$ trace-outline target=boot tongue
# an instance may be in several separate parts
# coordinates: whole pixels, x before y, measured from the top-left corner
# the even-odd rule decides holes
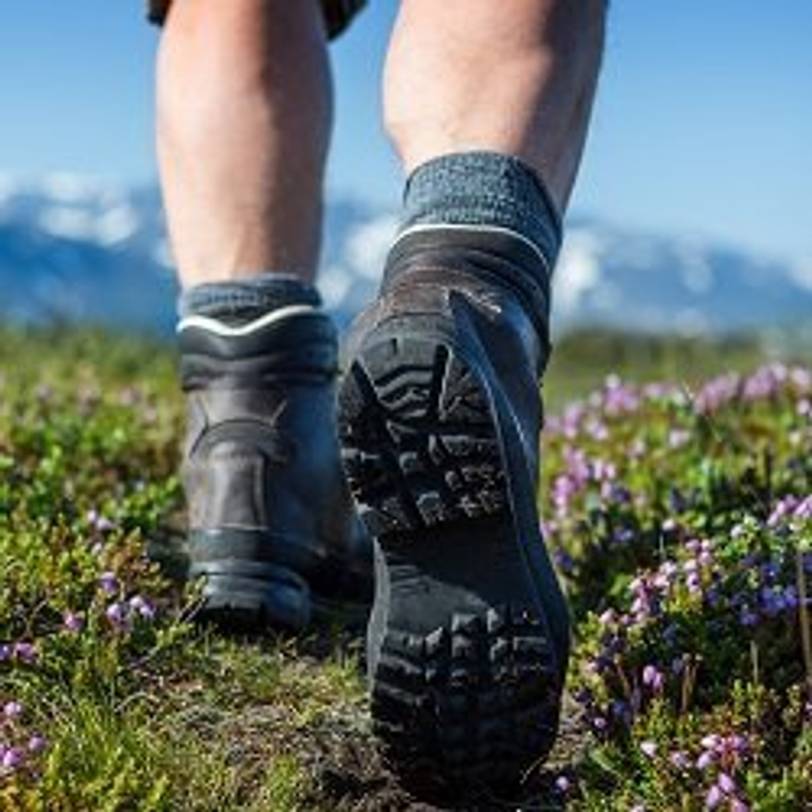
[[[189,316],[179,323],[177,332],[181,359],[181,375],[184,388],[188,390],[216,384],[255,388],[277,384],[288,378],[314,378],[326,381],[334,379],[338,369],[337,333],[331,319],[318,308],[308,305],[290,305],[267,313],[241,324],[232,324],[206,316]]]

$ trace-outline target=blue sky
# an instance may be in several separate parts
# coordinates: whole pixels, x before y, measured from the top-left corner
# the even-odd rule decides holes
[[[777,256],[812,261],[812,2],[808,0],[680,0],[676,2],[613,0],[599,102],[572,210],[595,214],[629,226],[662,231],[708,235]],[[5,4],[0,35],[0,171],[27,176],[58,170],[88,173],[135,182],[150,181],[155,175],[152,147],[152,65],[157,34],[142,22],[142,0],[30,0]],[[371,7],[347,36],[333,47],[338,92],[337,129],[329,177],[331,189],[386,203],[397,201],[400,174],[379,126],[379,71],[397,0],[371,0]]]

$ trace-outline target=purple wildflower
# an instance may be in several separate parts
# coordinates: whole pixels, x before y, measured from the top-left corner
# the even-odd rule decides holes
[[[35,734],[28,740],[28,750],[32,753],[39,753],[43,751],[47,748],[47,739],[40,734]]]
[[[758,616],[746,604],[741,607],[739,615],[739,621],[741,625],[748,627],[755,626],[758,622]]]
[[[606,378],[602,405],[605,412],[610,415],[617,415],[636,411],[640,404],[640,398],[635,388],[628,384],[624,384],[617,375],[611,375]]]
[[[652,759],[656,756],[658,747],[655,741],[649,740],[641,742],[640,747],[641,752],[646,756],[651,759]]]
[[[68,610],[63,616],[63,628],[67,631],[73,633],[77,633],[82,630],[84,623],[84,619],[82,615]]]
[[[111,624],[116,630],[121,631],[127,630],[129,626],[129,613],[126,605],[115,601],[106,608],[105,615]]]
[[[115,528],[115,525],[113,521],[101,514],[96,509],[92,509],[87,512],[86,517],[87,522],[96,530],[102,533],[108,532]]]
[[[782,591],[779,587],[764,587],[761,591],[760,595],[763,609],[768,616],[773,617],[782,612],[785,608],[785,603]]]
[[[669,759],[670,763],[677,769],[682,770],[686,770],[690,768],[691,764],[690,760],[686,754],[682,751],[675,751],[670,754]]]
[[[732,734],[725,738],[724,746],[727,750],[738,755],[742,755],[747,752],[749,746],[746,738],[738,734]]]
[[[580,431],[582,421],[586,413],[585,406],[581,403],[576,402],[567,407],[563,415],[561,422],[561,429],[563,434],[569,439],[574,439]]]
[[[699,554],[701,550],[701,542],[697,539],[693,538],[686,541],[685,544],[686,549],[690,554],[695,556]]]
[[[619,544],[623,545],[628,544],[634,540],[635,536],[635,532],[629,527],[618,527],[613,534],[613,540]]]
[[[668,444],[671,449],[676,449],[680,448],[688,443],[691,437],[691,435],[689,431],[682,429],[673,429],[669,432],[668,439]]]
[[[717,762],[727,765],[734,763],[746,754],[749,744],[746,738],[737,734],[731,734],[723,737],[717,734],[709,734],[702,738],[701,744],[704,749],[697,762],[697,768],[704,771]],[[720,773],[719,786],[725,793],[730,794],[735,791],[735,784],[727,773]]]
[[[731,401],[737,396],[740,385],[740,377],[735,374],[727,374],[712,379],[705,384],[694,399],[694,410],[700,414],[708,414],[716,411]]]
[[[592,475],[595,480],[599,482],[610,482],[616,479],[617,475],[617,471],[616,467],[613,463],[607,462],[601,459],[595,459],[592,464]]]
[[[617,614],[614,609],[610,608],[601,613],[598,618],[599,623],[604,626],[614,625],[617,621]]]
[[[10,771],[14,770],[21,766],[24,760],[24,753],[20,748],[14,747],[9,747],[3,752],[1,764],[3,768]]]
[[[661,564],[653,580],[653,585],[663,592],[667,592],[675,581],[678,571],[678,565],[669,559]]]
[[[16,701],[8,701],[3,707],[3,714],[7,720],[14,720],[18,719],[23,715],[24,709],[22,704]]]
[[[562,775],[557,778],[555,782],[555,786],[559,793],[566,795],[570,791],[571,787],[571,783],[568,777],[564,775]]]
[[[154,619],[156,612],[154,605],[149,601],[140,595],[134,595],[129,602],[129,606],[132,611],[136,612],[143,618],[149,620]]]
[[[642,675],[642,681],[644,685],[652,689],[656,693],[662,690],[664,683],[664,676],[662,672],[653,665],[649,664],[644,667]]]
[[[38,658],[38,653],[35,647],[32,643],[24,642],[18,642],[13,645],[12,655],[15,660],[27,664],[32,664],[36,662]]]
[[[729,796],[737,790],[736,784],[732,777],[727,773],[721,772],[717,779],[717,783],[722,792]]]
[[[690,593],[695,594],[701,593],[702,589],[701,579],[698,573],[694,572],[690,572],[686,578],[686,585]]]
[[[120,586],[118,579],[114,573],[110,571],[106,571],[101,574],[99,578],[99,585],[102,591],[109,595],[114,595],[119,592]]]
[[[796,507],[793,514],[795,518],[802,519],[808,519],[812,518],[812,495],[809,495],[802,500]]]
[[[553,483],[552,490],[552,500],[556,510],[556,514],[559,518],[563,518],[568,514],[571,500],[576,494],[578,489],[572,479],[567,475],[563,474],[556,477]]]
[[[800,501],[795,495],[790,495],[777,501],[767,521],[768,527],[774,527],[780,524],[786,519],[792,515],[800,503]]]
[[[590,478],[591,474],[591,470],[585,454],[583,450],[567,447],[564,451],[564,457],[567,474],[576,490],[580,490],[586,485]]]
[[[724,796],[718,785],[714,784],[709,790],[706,796],[705,803],[706,809],[715,809],[724,800]]]
[[[783,364],[772,364],[762,367],[744,381],[742,396],[747,401],[759,400],[770,398],[776,395],[788,376],[788,369]]]

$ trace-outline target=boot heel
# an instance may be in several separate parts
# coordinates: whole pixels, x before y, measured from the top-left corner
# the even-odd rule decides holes
[[[190,316],[179,327],[182,380],[188,403],[188,424],[182,472],[189,513],[188,545],[191,577],[204,576],[203,603],[197,617],[228,627],[299,632],[311,621],[361,615],[372,594],[372,547],[356,516],[341,469],[335,426],[335,381],[338,368],[337,334],[330,318],[310,304],[268,310],[249,323],[236,326],[208,316]]]

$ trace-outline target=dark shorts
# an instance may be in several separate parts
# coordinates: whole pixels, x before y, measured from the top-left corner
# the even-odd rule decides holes
[[[330,39],[339,35],[349,24],[357,12],[366,4],[366,0],[321,0],[328,32]],[[157,24],[162,24],[169,10],[172,0],[147,0],[148,16],[151,21]]]

